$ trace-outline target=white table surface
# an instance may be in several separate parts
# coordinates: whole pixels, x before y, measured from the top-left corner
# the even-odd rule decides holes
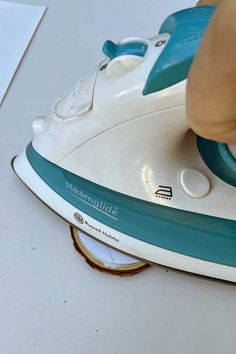
[[[77,0],[58,1],[54,0],[25,0],[30,4],[48,5],[48,10],[22,62],[0,109],[1,128],[0,133],[0,201],[1,205],[0,222],[0,353],[5,354],[116,354],[232,354],[236,352],[236,286],[224,283],[165,270],[155,267],[134,277],[122,278],[102,274],[89,268],[73,247],[68,225],[38,201],[14,175],[10,166],[10,159],[22,150],[32,137],[31,121],[35,116],[46,116],[54,99],[101,59],[101,47],[105,39],[117,40],[123,37],[132,35],[149,37],[156,34],[161,21],[172,11],[192,5],[194,1],[181,0],[175,2],[156,0],[89,0],[85,1]]]

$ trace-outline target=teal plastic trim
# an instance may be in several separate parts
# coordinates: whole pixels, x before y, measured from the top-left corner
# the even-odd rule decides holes
[[[236,160],[232,154],[231,153],[227,145],[228,144],[218,143],[218,148],[221,155],[225,163],[230,169],[231,170],[236,174]]]
[[[178,253],[208,261],[232,266],[236,266],[236,222],[233,221],[185,211],[148,202],[119,193],[91,182],[65,170],[48,161],[35,151],[31,144],[29,144],[26,152],[28,160],[32,167],[42,180],[65,200],[91,217],[112,228],[144,242]]]
[[[142,57],[145,55],[147,49],[147,45],[143,43],[129,43],[118,45],[113,42],[109,40],[108,40],[104,43],[103,47],[103,51],[105,55],[111,59],[113,59],[119,56],[124,55],[136,55]]]
[[[165,20],[160,29],[159,34],[169,33],[171,36],[168,42],[153,67],[149,75],[144,88],[143,93],[145,95],[162,90],[187,78],[193,59],[196,54],[204,33],[213,14],[215,9],[215,6],[202,6],[187,9],[174,13]]]
[[[218,143],[207,139],[202,138],[198,136],[197,141],[197,146],[200,154],[205,163],[208,167],[214,174],[225,182],[235,187],[236,187],[236,162],[234,158],[231,154],[227,146],[228,145]]]

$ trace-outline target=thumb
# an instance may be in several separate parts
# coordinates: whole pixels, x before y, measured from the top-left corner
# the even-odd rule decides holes
[[[186,93],[186,105],[187,117],[191,128],[198,134],[209,139],[232,144],[236,144],[236,39],[236,24],[235,20],[236,16],[236,0],[221,0],[212,20],[207,29],[200,47],[189,74]]]

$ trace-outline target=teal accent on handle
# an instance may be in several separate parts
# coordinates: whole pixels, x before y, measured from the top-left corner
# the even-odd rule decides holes
[[[32,167],[44,182],[66,201],[76,208],[102,223],[118,231],[137,239],[161,248],[203,260],[236,267],[236,222],[231,220],[209,216],[168,207],[145,201],[116,192],[80,177],[61,168],[45,159],[33,149],[32,144],[29,144],[26,152],[28,160]]]
[[[215,142],[198,136],[197,139],[197,146],[200,154],[205,163],[212,172],[218,177],[225,182],[235,187],[236,187],[236,161],[228,149],[227,145]]]
[[[214,6],[201,6],[180,11],[171,15],[165,20],[160,29],[159,34],[168,33],[172,35],[153,67],[149,75],[144,88],[143,93],[145,95],[162,90],[187,78],[190,67],[200,45],[203,35],[214,12],[215,8]]]
[[[111,59],[113,59],[122,55],[134,55],[142,57],[145,55],[147,49],[147,45],[143,43],[138,43],[134,42],[123,44],[118,45],[113,42],[109,40],[108,40],[104,43],[103,47],[103,51],[105,55]]]
[[[225,163],[230,169],[231,170],[236,174],[236,160],[232,154],[231,153],[227,145],[228,144],[218,143],[218,147],[220,154],[222,157]]]

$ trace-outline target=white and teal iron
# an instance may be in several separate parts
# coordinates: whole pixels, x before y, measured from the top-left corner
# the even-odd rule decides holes
[[[51,208],[69,222],[87,233],[113,247],[144,260],[176,269],[235,282],[236,278],[236,203],[235,193],[236,179],[236,154],[233,148],[197,137],[187,126],[185,114],[185,90],[187,74],[206,27],[214,11],[213,6],[186,9],[169,16],[163,23],[157,36],[150,39],[136,38],[126,38],[115,44],[110,41],[105,42],[103,49],[106,57],[91,73],[76,84],[72,90],[57,100],[48,118],[34,120],[33,125],[35,136],[24,152],[14,159],[13,167],[17,174],[29,188]]]

